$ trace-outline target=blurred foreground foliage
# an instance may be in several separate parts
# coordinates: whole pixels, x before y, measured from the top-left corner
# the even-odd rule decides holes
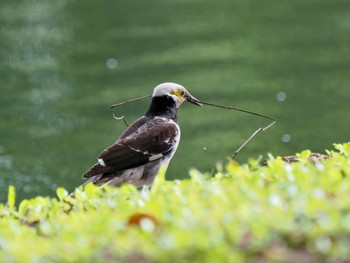
[[[165,181],[164,172],[160,173],[151,189],[145,188],[139,191],[130,185],[125,185],[119,188],[97,188],[89,184],[84,191],[77,190],[75,199],[66,197],[68,193],[62,188],[57,189],[58,198],[40,197],[23,201],[16,205],[14,187],[9,187],[7,204],[0,204],[0,258],[5,262],[349,262],[350,252],[350,144],[336,144],[335,150],[327,151],[331,158],[312,163],[308,158],[310,151],[305,151],[297,155],[301,162],[287,164],[279,157],[269,157],[268,166],[260,167],[259,160],[251,160],[246,164],[240,165],[230,160],[226,165],[218,164],[214,175],[202,173],[196,170],[190,171],[191,179],[178,181]]]

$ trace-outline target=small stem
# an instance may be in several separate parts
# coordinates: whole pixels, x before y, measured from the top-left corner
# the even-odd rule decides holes
[[[257,113],[243,109],[231,106],[225,106],[209,103],[200,101],[204,105],[206,105],[220,108],[234,110],[246,113],[260,117],[271,120],[273,121],[268,125],[267,126],[258,128],[246,141],[244,141],[242,145],[233,153],[232,158],[233,160],[244,146],[254,137],[260,132],[266,131],[268,129],[275,124],[277,120],[271,117]]]

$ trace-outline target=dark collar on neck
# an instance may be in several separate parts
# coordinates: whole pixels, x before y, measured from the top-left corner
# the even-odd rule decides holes
[[[170,97],[166,95],[158,97],[153,97],[151,103],[147,112],[146,111],[146,116],[149,117],[161,116],[172,119],[175,121],[177,120],[177,110],[175,101]]]

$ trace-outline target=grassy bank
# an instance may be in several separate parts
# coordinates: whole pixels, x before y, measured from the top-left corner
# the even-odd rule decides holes
[[[335,145],[335,150],[329,151],[331,158],[315,163],[308,160],[309,150],[298,154],[300,162],[287,164],[280,158],[271,157],[266,167],[260,167],[258,160],[252,160],[247,164],[240,165],[232,161],[224,165],[217,164],[217,170],[212,176],[192,169],[189,180],[173,181],[164,181],[164,174],[160,174],[152,188],[139,191],[128,185],[118,188],[97,189],[90,184],[84,192],[78,191],[74,200],[66,197],[67,192],[62,188],[57,189],[57,198],[39,197],[16,204],[14,187],[9,189],[7,204],[0,204],[0,257],[6,262],[222,262],[341,262],[346,262],[350,257],[349,243],[350,239],[350,144]]]

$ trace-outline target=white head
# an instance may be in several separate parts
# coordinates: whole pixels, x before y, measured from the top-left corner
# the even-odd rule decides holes
[[[168,83],[163,83],[155,87],[153,92],[152,97],[156,97],[167,96],[171,97],[175,101],[177,108],[185,101],[187,101],[193,104],[200,106],[202,106],[202,105],[199,100],[193,97],[184,87],[180,85],[175,83],[167,82]]]

